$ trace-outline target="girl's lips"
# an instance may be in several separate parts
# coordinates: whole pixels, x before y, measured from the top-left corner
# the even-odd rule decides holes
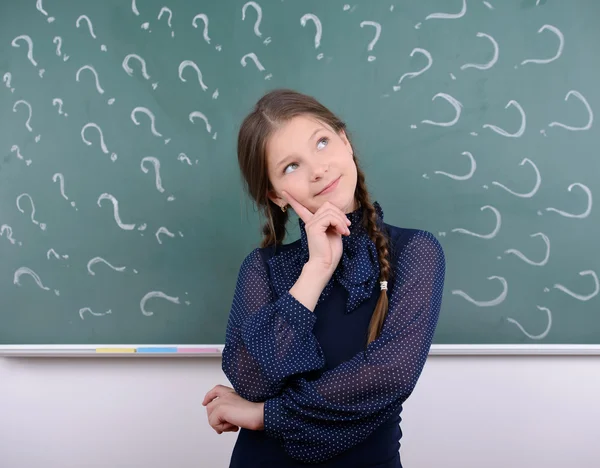
[[[333,182],[323,190],[316,195],[320,195],[328,193],[332,191],[336,188],[341,177],[340,175],[334,182]]]

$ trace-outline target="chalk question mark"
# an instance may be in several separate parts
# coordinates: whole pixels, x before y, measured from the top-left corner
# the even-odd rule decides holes
[[[209,133],[211,132],[211,126],[207,118],[202,112],[198,111],[194,111],[189,114],[189,118],[190,122],[194,123],[194,118],[199,118],[203,120],[204,120],[208,134]],[[213,134],[213,139],[216,139],[216,131],[214,135]]]
[[[242,8],[242,20],[245,21],[247,7],[253,7],[257,13],[257,19],[254,25],[254,32],[256,36],[261,37],[263,36],[259,29],[262,19],[262,9],[259,4],[253,1],[248,1]],[[267,46],[271,41],[271,37],[268,37],[262,42]]]
[[[65,200],[69,200],[65,193],[64,186],[64,177],[62,173],[55,173],[52,178],[53,182],[57,182],[58,179],[60,186],[60,192],[63,197]],[[77,211],[76,205],[74,201],[69,202],[73,208],[74,207]]]
[[[433,61],[431,54],[427,50],[420,48],[414,48],[409,57],[413,57],[415,53],[419,53],[423,55],[428,59],[428,63],[425,67],[418,71],[414,72],[409,72],[402,75],[398,82],[398,85],[393,87],[394,91],[400,90],[402,81],[406,78],[410,78],[411,79],[422,74],[430,68],[431,68]]]
[[[208,18],[206,14],[198,14],[193,18],[192,23],[192,24],[194,28],[198,28],[197,21],[198,20],[202,20],[204,24],[203,33],[203,37],[205,41],[209,44],[211,39],[208,35],[208,26],[209,22]],[[215,48],[216,50],[221,51],[222,47],[221,45],[217,45]]]
[[[0,237],[2,237],[5,233],[7,238],[13,245],[17,242],[13,237],[13,233],[12,229],[9,225],[5,224],[3,224],[0,228]],[[22,247],[22,242],[18,240],[18,245]]]
[[[374,27],[376,31],[375,36],[368,46],[368,51],[372,51],[375,45],[380,38],[381,30],[381,26],[378,22],[370,21],[362,21],[360,24],[361,29],[365,26],[370,26]],[[376,60],[376,57],[372,55],[368,55],[368,61],[370,62]]]
[[[52,102],[54,108],[57,104],[58,106],[58,111],[59,115],[63,115],[66,117],[69,115],[65,112],[63,113],[62,109],[63,103],[62,99],[58,98],[54,98]]]
[[[62,38],[59,36],[55,36],[53,40],[53,43],[57,45],[56,54],[57,56],[61,56]],[[65,61],[66,62],[69,58],[69,56],[65,54],[63,54],[63,61]]]
[[[11,148],[11,152],[16,152],[17,154],[18,159],[23,160],[25,161],[27,166],[29,166],[32,162],[33,161],[29,159],[27,160],[23,159],[25,158],[20,154],[20,150],[18,146],[17,145],[13,145]]]
[[[90,146],[93,144],[85,138],[85,132],[87,128],[92,127],[97,129],[100,135],[100,142],[103,153],[108,154],[109,152],[104,141],[103,133],[101,129],[97,124],[91,122],[86,124],[82,127],[81,134],[82,139],[86,145]],[[117,160],[117,154],[113,152],[110,158],[113,162]]]
[[[143,164],[147,162],[152,164],[154,169],[155,175],[155,182],[157,190],[161,193],[164,193],[165,189],[162,186],[162,182],[160,172],[160,161],[154,157],[149,156],[142,159],[140,166],[142,171],[147,174],[150,170]],[[176,198],[171,195],[168,197],[168,201],[172,201]]]
[[[104,94],[104,89],[100,86],[98,74],[97,73],[93,66],[89,65],[83,65],[76,73],[76,81],[79,82],[80,80],[80,73],[84,70],[90,70],[93,74],[95,78],[95,83],[98,93],[103,94]],[[111,105],[115,102],[115,98],[111,98],[108,100],[108,104]]]
[[[130,54],[125,57],[122,63],[122,67],[129,76],[133,76],[133,69],[129,65],[129,61],[133,58],[140,62],[142,69],[142,76],[147,80],[151,79],[147,72],[145,59],[136,54]],[[156,89],[158,85],[158,82],[152,84],[153,89]]]
[[[48,23],[51,23],[55,21],[55,18],[51,16],[48,16],[48,14],[43,8],[42,4],[42,0],[37,0],[36,5],[36,9],[42,13],[43,15],[48,17],[47,19]]]
[[[51,289],[43,285],[41,280],[39,276],[32,270],[26,267],[20,267],[15,271],[14,276],[13,283],[18,286],[21,286],[20,277],[25,274],[31,276],[39,287],[43,290],[49,291]],[[53,290],[58,297],[60,294],[59,290]]]
[[[3,81],[5,82],[6,86],[6,87],[10,89],[13,94],[15,90],[15,88],[11,87],[11,82],[12,76],[10,72],[6,72],[3,76]]]
[[[27,58],[36,68],[38,64],[33,55],[33,42],[29,35],[21,35],[14,38],[11,43],[13,47],[20,48],[19,40],[24,41],[28,47]],[[39,76],[42,77],[46,69],[40,69],[38,72]]]
[[[151,124],[151,130],[152,134],[158,137],[164,136],[156,130],[155,123],[155,116],[150,110],[145,107],[135,107],[132,112],[130,116],[135,125],[140,125],[135,116],[139,112],[146,114],[150,118]],[[164,140],[166,145],[170,140],[170,138]]]
[[[82,20],[86,21],[88,26],[89,31],[91,36],[95,39],[97,38],[94,32],[92,23],[88,16],[86,15],[80,15],[76,21],[76,27],[79,28]],[[106,45],[102,44],[101,46],[101,50],[106,52],[108,50],[107,49]]]
[[[27,101],[23,100],[19,100],[17,101],[16,101],[13,107],[13,112],[17,112],[17,109],[16,109],[19,104],[23,104],[24,105],[28,108],[29,114],[28,118],[25,124],[26,127],[29,132],[32,132],[33,130],[30,124],[30,123],[32,116],[32,110],[31,106]],[[36,143],[40,141],[41,135],[37,135],[35,138]]]
[[[190,60],[185,60],[180,63],[178,71],[179,77],[181,81],[186,82],[186,80],[183,76],[183,70],[188,67],[192,67],[196,72],[198,76],[198,79],[203,91],[205,91],[209,88],[204,84],[202,74],[199,68],[196,63]]]
[[[35,208],[33,200],[31,196],[27,193],[23,193],[17,197],[16,202],[17,207],[21,213],[25,213],[25,212],[20,206],[20,200],[22,197],[26,197],[30,200],[32,208],[31,217],[32,222],[37,225],[39,225],[40,229],[45,230],[46,228],[46,224],[44,223],[40,223],[36,220],[34,218],[35,212]]]
[[[264,71],[265,69],[263,65],[260,62],[255,53],[248,53],[242,57],[241,62],[242,66],[246,67],[246,62],[248,58],[252,60],[255,64],[259,71]],[[272,78],[272,74],[269,74],[265,76],[265,80],[268,80]]]
[[[315,24],[316,30],[314,41],[315,45],[315,49],[319,48],[322,35],[322,26],[321,22],[317,16],[311,13],[307,13],[301,17],[300,22],[303,27],[307,26],[306,25],[308,20],[311,20]],[[324,57],[323,53],[317,54],[317,59],[320,60]]]
[[[171,10],[167,7],[162,7],[158,15],[158,20],[160,20],[163,14],[163,13],[167,13],[169,15],[167,20],[169,28],[173,29],[171,23],[173,14]],[[174,37],[174,31],[171,31],[171,37]]]

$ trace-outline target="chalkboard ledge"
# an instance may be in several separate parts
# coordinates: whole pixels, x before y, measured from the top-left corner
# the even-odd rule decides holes
[[[160,357],[221,357],[224,346],[220,345],[91,345],[0,345],[0,357],[124,357],[137,358]],[[431,348],[429,355],[573,355],[600,355],[600,345],[562,344],[530,345],[482,344],[468,345],[434,344]]]

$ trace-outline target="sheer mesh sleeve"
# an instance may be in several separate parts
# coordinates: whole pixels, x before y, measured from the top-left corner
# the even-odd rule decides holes
[[[402,404],[413,391],[428,355],[439,315],[445,274],[445,257],[441,246],[435,237],[427,231],[416,230],[394,262],[395,278],[390,293],[388,313],[380,336],[362,352],[333,369],[324,372],[318,379],[309,381],[303,377],[292,379],[279,396],[266,400],[264,410],[264,426],[268,435],[280,439],[287,453],[294,458],[306,462],[319,462],[329,459],[362,441],[380,424],[399,412]]]
[[[222,369],[237,393],[248,401],[261,402],[280,393],[287,378],[295,374],[322,368],[325,364],[324,354],[312,330],[316,321],[316,315],[287,292],[276,299],[269,281],[265,263],[257,248],[244,259],[240,269],[226,331],[226,338],[222,358]]]

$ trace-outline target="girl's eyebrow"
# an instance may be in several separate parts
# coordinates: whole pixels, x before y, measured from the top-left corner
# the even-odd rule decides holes
[[[294,153],[292,153],[285,157],[275,166],[276,168],[277,169],[286,162],[294,157]],[[326,130],[326,128],[324,127],[319,127],[312,133],[308,140],[309,141],[313,139],[318,132],[322,130]]]

